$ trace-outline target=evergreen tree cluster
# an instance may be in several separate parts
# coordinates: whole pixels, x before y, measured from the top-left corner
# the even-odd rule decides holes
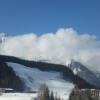
[[[57,95],[54,96],[54,93],[49,91],[48,87],[44,82],[43,85],[42,83],[38,92],[38,96],[37,99],[40,100],[62,100],[62,99],[57,97]]]
[[[22,81],[16,74],[11,67],[9,67],[6,63],[2,62],[0,62],[0,88],[11,88],[15,90],[13,91],[23,91],[24,89],[24,83]]]

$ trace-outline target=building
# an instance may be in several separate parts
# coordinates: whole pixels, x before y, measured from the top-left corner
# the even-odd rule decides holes
[[[10,88],[0,88],[0,94],[5,93],[13,92],[14,90]]]

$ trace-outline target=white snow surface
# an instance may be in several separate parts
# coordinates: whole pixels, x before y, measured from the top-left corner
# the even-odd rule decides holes
[[[0,100],[35,100],[35,99],[37,96],[37,94],[29,93],[4,93],[0,95]]]
[[[29,87],[27,88],[34,91],[38,91],[39,88],[41,83],[46,83],[48,86],[50,90],[51,91],[52,91],[56,94],[57,92],[57,95],[65,100],[67,100],[69,97],[69,95],[74,87],[75,86],[71,83],[62,79],[60,73],[58,72],[48,71],[50,72],[44,71],[40,71],[40,70],[35,68],[31,68],[24,66],[20,64],[12,63],[8,63],[8,65],[12,67],[16,73],[24,82],[26,86],[27,87]],[[19,100],[21,99],[16,99]]]
[[[73,71],[74,74],[77,75],[77,73],[81,71],[79,68],[74,68]]]

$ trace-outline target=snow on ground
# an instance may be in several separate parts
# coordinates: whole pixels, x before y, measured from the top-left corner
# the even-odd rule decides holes
[[[0,100],[35,100],[35,99],[37,96],[37,94],[29,93],[2,93],[4,94],[0,95]]]
[[[24,81],[26,86],[29,88],[31,89],[29,90],[37,91],[39,88],[41,83],[46,83],[48,86],[51,92],[52,90],[54,93],[58,93],[56,94],[61,97],[65,100],[67,100],[69,96],[70,93],[74,87],[74,86],[73,84],[62,79],[59,72],[49,71],[50,72],[45,71],[41,71],[38,69],[34,68],[30,68],[19,64],[13,63],[8,63],[8,65],[12,67],[18,76]]]

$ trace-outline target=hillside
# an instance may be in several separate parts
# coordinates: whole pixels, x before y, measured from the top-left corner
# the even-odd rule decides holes
[[[24,92],[32,91],[37,92],[39,87],[41,83],[46,83],[48,85],[49,89],[55,93],[56,93],[60,96],[65,100],[68,99],[69,96],[74,87],[75,86],[76,86],[81,89],[99,89],[100,87],[97,86],[93,84],[91,84],[85,80],[81,77],[80,77],[76,74],[73,73],[73,69],[72,71],[69,67],[62,65],[58,64],[54,64],[45,62],[31,61],[20,59],[15,57],[9,56],[0,55],[0,66],[4,67],[5,68],[9,69],[9,68],[13,70],[14,76],[13,73],[10,77],[13,77],[13,79],[16,79],[16,75],[22,84],[23,83],[21,86],[23,87],[18,87],[20,83],[19,84],[15,81],[17,80],[11,80],[11,81],[10,85],[5,84],[4,88],[5,87],[9,86],[9,87],[19,91],[22,89],[24,90]],[[13,83],[12,81],[16,82],[16,88],[11,84]],[[5,73],[3,73],[1,79],[2,79],[4,75],[5,77]],[[5,63],[4,66],[2,66],[2,63]],[[7,79],[9,79],[8,77],[5,81],[5,83]],[[7,72],[6,70],[3,71]],[[8,75],[9,76],[9,72]]]
[[[6,56],[0,55],[0,61],[3,62],[9,62],[21,64],[25,66],[33,68],[37,68],[42,71],[53,71],[60,72],[63,79],[68,80],[76,85],[80,88],[100,88],[100,87],[94,85],[87,82],[83,79],[81,78],[77,75],[75,75],[71,69],[63,65],[58,64],[54,64],[43,62],[38,62],[25,60],[10,56]]]
[[[24,89],[24,83],[20,78],[17,74],[16,76],[16,74],[13,69],[14,68],[8,67],[8,65],[6,63],[2,62],[0,62],[0,88],[13,88],[15,92],[16,90],[18,93],[18,91],[22,92]]]

